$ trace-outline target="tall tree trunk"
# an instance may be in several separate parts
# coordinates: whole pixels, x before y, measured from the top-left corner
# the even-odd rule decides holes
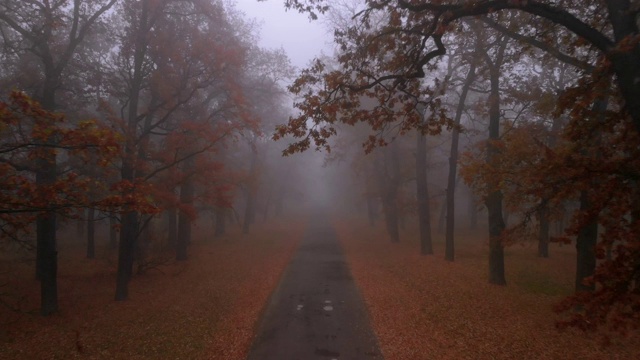
[[[543,205],[538,211],[539,224],[538,243],[538,256],[544,258],[549,258],[549,244],[551,224],[550,223],[550,210],[547,203],[549,199],[544,197],[542,200]],[[556,117],[553,121],[551,130],[548,137],[548,143],[550,148],[555,148],[557,141],[557,136],[562,126],[562,121],[560,117]],[[560,80],[562,91],[564,87],[564,80]],[[564,79],[563,75],[560,79]]]
[[[184,208],[180,209],[178,217],[178,235],[177,239],[178,241],[176,251],[176,260],[181,261],[187,260],[187,248],[191,241],[191,220]],[[180,202],[183,207],[190,207],[193,205],[194,187],[192,179],[188,175],[181,186],[180,193]],[[194,157],[190,157],[184,161],[183,167],[183,171],[185,174],[189,174],[193,171],[194,163]]]
[[[596,267],[596,261],[595,248],[597,243],[598,233],[597,218],[590,220],[587,225],[581,228],[576,239],[576,246],[577,254],[575,288],[575,292],[591,291],[595,290],[595,284],[584,284],[584,279],[593,275]],[[581,191],[580,196],[580,212],[588,211],[589,207],[589,200],[587,191]]]
[[[36,224],[36,267],[37,277],[40,281],[41,289],[41,314],[45,316],[58,312],[57,279],[57,260],[56,215],[55,211],[49,210],[37,215]],[[52,186],[57,180],[57,161],[55,151],[51,150],[45,152],[41,158],[37,159],[38,169],[36,173],[36,185],[40,188],[46,188]],[[56,76],[49,73],[53,70],[48,70],[46,78],[41,104],[44,110],[55,111],[55,92],[57,88]],[[48,145],[54,144],[55,140],[51,138],[46,141]]]
[[[129,86],[128,97],[127,130],[123,162],[121,166],[121,179],[133,183],[136,175],[134,167],[136,152],[138,116],[138,108],[144,76],[143,65],[147,50],[147,36],[151,26],[149,18],[149,0],[143,0],[135,38],[133,61],[133,75]],[[138,213],[133,209],[127,209],[122,215],[118,265],[117,272],[115,301],[122,301],[128,299],[128,286],[132,274],[134,254],[139,224]]]
[[[416,178],[418,214],[421,255],[429,255],[433,254],[432,240],[431,235],[431,225],[429,201],[428,183],[427,178],[427,154],[426,137],[418,131],[417,136],[416,161]]]
[[[489,236],[489,283],[499,285],[506,285],[504,261],[504,247],[501,237],[506,226],[503,216],[503,195],[498,184],[489,184],[489,192],[486,201],[486,205],[488,212]],[[488,64],[490,71],[490,79],[491,87],[489,98],[489,138],[487,146],[487,162],[490,166],[497,167],[497,160],[500,150],[496,143],[500,138],[500,68],[503,61],[504,51],[506,44],[506,40],[502,39],[495,59],[492,64],[488,60]]]
[[[625,108],[630,115],[637,131],[640,132],[640,92],[640,52],[640,45],[636,40],[630,49],[619,51],[611,51],[608,56],[612,62],[613,71],[617,74],[616,79],[621,93],[625,101]],[[638,27],[638,16],[637,1],[635,4],[628,0],[611,0],[606,2],[608,9],[609,18],[613,28],[613,33],[616,43],[619,44],[624,41],[636,38],[640,35],[640,30]],[[632,9],[633,5],[636,9]]]
[[[132,275],[133,269],[133,261],[135,245],[135,241],[137,238],[137,233],[139,225],[138,216],[137,212],[129,211],[121,215],[121,229],[120,234],[118,263],[116,279],[116,293],[115,300],[118,301],[126,300],[128,297],[128,285]]]
[[[86,255],[88,259],[95,259],[95,208],[89,208],[87,212],[87,253]]]
[[[445,260],[453,262],[455,258],[454,247],[455,211],[455,195],[458,157],[459,137],[459,128],[469,89],[473,83],[475,78],[476,61],[472,61],[464,83],[461,92],[457,107],[454,121],[456,125],[452,131],[452,135],[449,162],[449,169],[446,193],[446,222],[445,245]]]
[[[591,291],[595,291],[595,284],[584,285],[584,279],[594,275],[596,264],[596,259],[595,248],[597,244],[598,236],[598,218],[596,214],[584,227],[583,226],[580,230],[576,239],[576,248],[577,252],[575,288],[575,292]],[[604,115],[608,105],[608,97],[603,98],[597,98],[594,102],[592,106],[593,111],[597,114],[596,120],[600,122],[604,121]],[[590,211],[590,205],[589,194],[586,190],[580,192],[580,212],[583,213]],[[596,139],[590,139],[598,145],[601,141],[599,134],[596,134]],[[597,186],[597,183],[593,183],[592,186]],[[597,153],[596,158],[601,157]]]

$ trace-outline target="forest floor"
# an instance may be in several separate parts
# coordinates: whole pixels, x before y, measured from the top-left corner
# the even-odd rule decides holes
[[[46,318],[38,315],[38,284],[33,278],[33,261],[14,262],[0,261],[0,294],[4,303],[17,308],[12,310],[0,303],[0,359],[146,359],[155,358],[178,359],[245,359],[262,311],[302,236],[305,225],[303,221],[292,223],[276,223],[254,226],[250,235],[244,236],[234,227],[222,238],[208,239],[212,233],[206,234],[208,229],[196,229],[193,243],[189,249],[190,259],[184,262],[171,262],[133,278],[130,284],[130,299],[123,302],[113,302],[115,287],[115,257],[101,250],[96,260],[85,259],[82,246],[60,246],[59,273],[59,313]]]
[[[507,287],[488,285],[488,242],[481,232],[456,237],[456,260],[452,263],[444,261],[444,235],[435,235],[434,256],[420,256],[416,231],[408,230],[401,234],[401,243],[393,244],[388,241],[382,225],[372,228],[361,221],[335,221],[337,233],[344,249],[352,273],[368,307],[370,318],[384,357],[389,360],[452,359],[640,359],[640,336],[614,340],[611,346],[602,347],[602,335],[585,333],[574,329],[559,332],[554,325],[559,316],[553,312],[553,307],[572,291],[575,268],[575,251],[573,246],[551,246],[549,259],[538,258],[536,245],[532,243],[512,245],[505,254]]]

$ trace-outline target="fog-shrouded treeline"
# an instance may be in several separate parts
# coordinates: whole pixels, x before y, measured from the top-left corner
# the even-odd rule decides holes
[[[278,128],[275,138],[291,135],[300,138],[284,151],[290,154],[312,148],[329,149],[331,161],[342,161],[352,174],[347,193],[359,206],[354,208],[371,222],[384,221],[390,242],[402,241],[399,229],[407,218],[419,222],[421,254],[433,254],[432,235],[441,228],[445,233],[445,259],[455,261],[456,230],[483,225],[489,247],[489,283],[507,285],[504,262],[505,248],[513,243],[536,241],[538,257],[553,257],[549,242],[570,243],[576,246],[575,293],[559,306],[569,314],[562,324],[587,329],[605,328],[623,333],[640,325],[640,205],[638,132],[640,128],[640,6],[629,1],[360,1],[288,0],[288,6],[315,17],[321,14],[334,35],[335,56],[317,59],[302,71],[289,89],[301,99],[296,103],[301,114]]]
[[[1,0],[0,5],[0,30],[2,45],[0,52],[0,198],[0,250],[3,258],[18,256],[35,259],[34,272],[41,285],[41,314],[48,315],[58,311],[57,268],[59,243],[77,243],[80,235],[86,243],[86,257],[93,258],[107,250],[117,258],[116,300],[127,300],[130,280],[135,274],[168,259],[187,260],[193,225],[210,228],[210,240],[225,234],[232,225],[249,234],[253,224],[286,213],[308,200],[303,185],[308,177],[301,164],[313,162],[313,158],[281,158],[284,145],[269,141],[275,125],[285,121],[290,112],[285,86],[295,71],[283,50],[259,48],[259,26],[228,3],[214,0],[105,0],[43,1]]]

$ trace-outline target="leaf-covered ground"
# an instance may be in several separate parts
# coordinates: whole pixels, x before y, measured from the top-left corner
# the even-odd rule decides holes
[[[573,246],[551,246],[550,260],[537,258],[534,244],[514,245],[507,250],[506,261],[507,287],[488,285],[488,273],[486,237],[481,232],[457,238],[456,262],[452,263],[444,261],[443,235],[436,235],[434,256],[420,256],[416,232],[408,231],[402,234],[401,244],[391,244],[386,238],[382,226],[372,229],[362,223],[337,221],[337,231],[346,253],[351,270],[367,304],[373,326],[385,358],[391,360],[448,359],[640,359],[640,338],[636,336],[624,339],[614,339],[612,346],[602,348],[599,335],[586,334],[577,330],[557,331],[554,324],[558,318],[552,308],[572,289],[575,264]]]
[[[210,232],[200,229],[201,234],[190,248],[190,259],[185,262],[169,264],[135,277],[130,284],[130,300],[122,302],[113,301],[115,286],[115,265],[113,261],[84,259],[82,249],[76,248],[61,249],[59,277],[60,313],[47,318],[37,315],[38,299],[37,284],[33,278],[32,262],[6,265],[0,271],[0,284],[9,282],[0,288],[4,300],[14,306],[19,306],[20,312],[11,311],[0,304],[0,359],[217,359],[232,360],[245,358],[261,312],[301,237],[304,226],[301,222],[294,224],[259,225],[252,229],[252,235],[243,236],[236,230],[222,238],[206,242]]]

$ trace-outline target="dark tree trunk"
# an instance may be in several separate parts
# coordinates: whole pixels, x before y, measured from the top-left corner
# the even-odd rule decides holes
[[[178,241],[176,249],[176,260],[181,261],[187,260],[187,248],[191,241],[191,220],[185,210],[181,209],[178,216],[178,235],[177,239]],[[182,206],[190,207],[193,205],[194,189],[193,181],[189,176],[183,183],[180,190],[180,201]],[[184,173],[189,174],[193,171],[194,164],[194,158],[192,157],[184,161]]]
[[[226,230],[226,208],[220,207],[216,207],[215,210],[215,216],[216,220],[215,224],[214,237],[219,237],[225,234]]]
[[[41,314],[45,316],[52,314],[58,311],[57,283],[57,250],[56,227],[56,213],[52,210],[48,210],[38,215],[36,221],[36,272],[41,284]],[[38,169],[36,172],[36,183],[38,187],[45,188],[53,185],[57,180],[57,172],[56,155],[54,151],[46,151],[41,159],[37,159]],[[57,88],[57,83],[55,75],[50,75],[50,69],[47,73],[41,104],[44,109],[50,111],[54,111],[55,107],[55,92]],[[54,139],[48,139],[47,142],[50,145],[54,144]]]
[[[576,292],[591,291],[595,290],[595,284],[584,284],[584,279],[593,275],[595,270],[596,264],[595,248],[597,243],[598,233],[598,227],[597,218],[593,218],[580,230],[576,239],[577,260],[576,267],[576,273],[575,288]],[[580,212],[589,211],[589,203],[588,194],[585,190],[580,193]]]
[[[433,254],[432,240],[431,235],[431,225],[430,214],[429,197],[427,175],[427,154],[426,137],[422,134],[418,132],[417,137],[416,162],[416,184],[418,212],[419,231],[421,251],[421,255],[429,255]]]
[[[538,256],[544,258],[549,258],[549,243],[551,226],[550,221],[550,210],[547,204],[549,198],[543,198],[541,207],[538,211],[539,224],[538,243]],[[557,140],[557,136],[562,126],[562,121],[560,117],[556,117],[553,121],[551,130],[548,136],[548,143],[550,148],[555,148]],[[564,85],[564,80],[560,81],[562,87],[561,91],[563,91]],[[562,75],[560,79],[565,79]]]
[[[630,50],[622,51],[611,51],[608,55],[612,62],[613,71],[617,74],[616,79],[622,95],[625,100],[625,108],[630,114],[637,131],[640,132],[640,93],[640,54],[640,45],[636,41]],[[636,37],[637,38],[640,32],[638,25],[638,17],[637,4],[635,11],[630,8],[634,5],[629,0],[618,0],[614,1],[607,1],[609,19],[613,27],[614,38],[617,43]]]
[[[126,300],[128,297],[128,285],[132,275],[135,244],[137,238],[138,222],[138,213],[131,211],[122,214],[121,220],[121,226],[119,246],[118,266],[116,280],[116,291],[115,300],[118,301]]]
[[[454,261],[455,257],[454,246],[455,212],[455,192],[457,180],[458,144],[459,144],[459,131],[458,127],[454,127],[452,131],[452,136],[449,163],[449,169],[446,193],[446,222],[445,245],[445,260],[450,261]],[[475,74],[476,62],[472,61],[469,70],[462,88],[456,111],[454,122],[459,127],[461,119],[463,113],[468,92],[475,79]]]
[[[88,259],[95,259],[95,208],[89,208],[87,212],[87,255],[86,253]]]
[[[168,244],[171,249],[176,249],[177,245],[178,232],[177,223],[177,209],[174,207],[170,207],[172,208],[167,209],[166,216],[168,237],[167,238]]]
[[[580,230],[576,239],[576,246],[577,254],[575,288],[576,292],[591,291],[595,291],[595,283],[584,284],[584,279],[594,275],[596,264],[596,258],[595,249],[598,238],[598,217],[596,215],[587,222]],[[597,121],[601,122],[605,120],[604,115],[608,105],[608,98],[597,98],[593,103],[592,108],[597,115]],[[579,199],[580,203],[580,212],[584,214],[590,210],[589,192],[581,190]],[[598,144],[601,142],[600,134],[595,134],[596,138],[591,140]],[[592,186],[597,186],[597,183],[593,183]],[[597,153],[596,158],[601,157]]]
[[[140,16],[137,23],[137,33],[135,37],[132,76],[128,91],[127,136],[125,145],[123,162],[121,168],[121,179],[133,183],[135,179],[134,158],[136,154],[136,148],[138,129],[138,108],[144,76],[143,65],[147,50],[147,35],[151,26],[149,18],[149,0],[142,0]],[[131,278],[139,224],[137,212],[133,209],[129,209],[122,214],[118,266],[116,280],[116,288],[115,301],[122,301],[128,299],[128,285]]]
[[[489,192],[486,201],[486,205],[488,212],[489,238],[489,283],[499,285],[506,285],[504,261],[504,245],[501,238],[506,225],[503,216],[503,195],[498,184],[488,184],[489,188]],[[500,151],[496,143],[500,138],[500,68],[503,61],[504,51],[506,44],[506,40],[502,39],[494,62],[487,61],[489,67],[491,88],[489,98],[489,140],[487,146],[487,163],[491,166],[497,166],[497,157]]]

